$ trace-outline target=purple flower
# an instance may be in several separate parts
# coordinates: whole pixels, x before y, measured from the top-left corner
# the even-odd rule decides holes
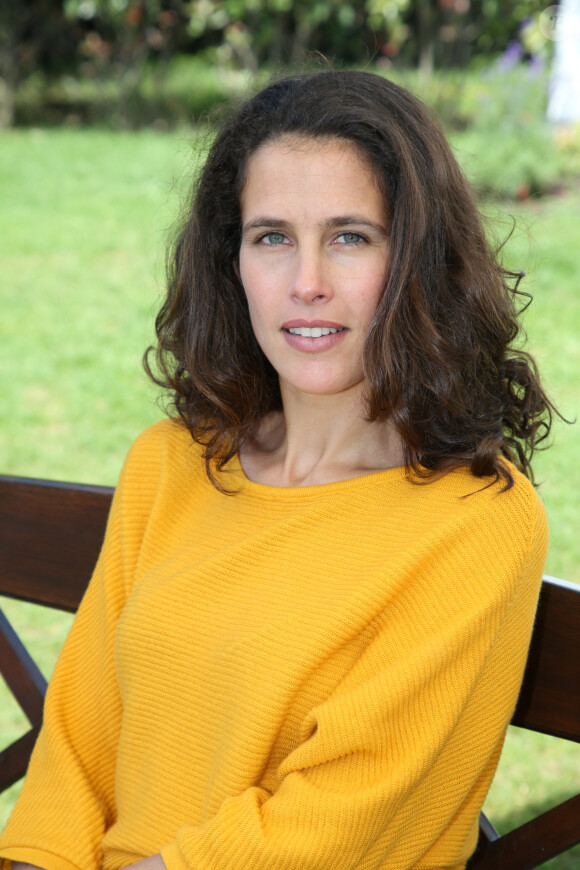
[[[535,78],[540,75],[543,71],[545,67],[545,62],[543,58],[536,54],[530,56],[528,68],[529,78]]]
[[[505,71],[512,69],[522,60],[524,53],[523,47],[519,41],[515,40],[511,40],[508,44],[504,52],[497,61],[497,66],[500,70]]]

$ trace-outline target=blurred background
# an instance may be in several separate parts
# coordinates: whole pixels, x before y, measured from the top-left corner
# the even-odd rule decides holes
[[[445,122],[462,129],[472,124],[489,103],[477,86],[477,75],[466,82],[463,76],[439,76],[452,70],[483,74],[484,79],[525,68],[529,79],[544,83],[557,41],[570,43],[570,30],[577,26],[578,0],[565,0],[562,6],[538,4],[537,0],[269,0],[29,0],[23,3],[2,0],[0,11],[0,126],[59,124],[70,126],[98,124],[115,129],[170,129],[179,124],[196,122],[216,105],[230,100],[281,68],[301,68],[314,53],[338,66],[365,66],[396,75],[410,70],[419,71],[425,98],[434,104]],[[531,192],[548,187],[557,179],[531,173],[521,181],[528,184]],[[520,92],[510,109],[539,109],[538,104],[522,106]],[[493,103],[500,90],[487,92]],[[502,98],[497,109],[509,108]]]
[[[128,446],[140,430],[163,415],[158,396],[142,374],[140,358],[153,337],[153,322],[163,294],[164,243],[186,200],[191,182],[212,134],[212,120],[226,107],[283,71],[361,67],[389,77],[409,88],[436,112],[479,199],[491,237],[507,267],[528,273],[521,286],[534,297],[523,318],[528,341],[553,400],[570,421],[580,413],[580,0],[550,5],[529,0],[119,0],[0,0],[0,473],[114,484]],[[579,748],[512,729],[486,807],[501,831],[571,795],[580,780]],[[577,486],[580,452],[577,426],[556,421],[552,448],[538,457],[536,473],[552,527],[547,572],[580,583],[580,545]],[[71,618],[4,600],[0,603],[32,649],[48,677]],[[26,730],[23,717],[0,684],[0,744]],[[579,848],[545,866],[566,870],[580,867]],[[0,797],[0,828],[6,819],[19,789]]]

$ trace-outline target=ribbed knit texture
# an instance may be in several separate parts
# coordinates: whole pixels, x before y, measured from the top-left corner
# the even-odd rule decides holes
[[[0,842],[0,855],[54,870],[118,870],[160,850],[169,870],[397,870],[463,867],[476,842],[478,814],[494,772],[523,671],[547,544],[545,513],[530,484],[514,468],[515,486],[506,493],[460,470],[424,486],[410,482],[400,468],[322,486],[277,488],[247,481],[236,459],[224,482],[238,494],[225,496],[208,483],[197,447],[180,424],[167,420],[147,430],[132,447],[117,490],[101,557],[51,681],[42,731],[21,796]]]

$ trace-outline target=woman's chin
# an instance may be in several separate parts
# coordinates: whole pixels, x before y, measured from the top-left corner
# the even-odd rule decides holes
[[[280,383],[282,396],[301,396],[312,398],[319,397],[320,399],[336,397],[344,397],[356,394],[360,394],[364,380],[362,376],[358,378],[354,377],[349,379],[332,377],[321,377],[285,378],[280,375]]]

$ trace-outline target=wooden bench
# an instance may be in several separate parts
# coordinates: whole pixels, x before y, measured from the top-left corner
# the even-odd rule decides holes
[[[77,608],[91,574],[102,542],[113,489],[0,476],[0,595],[72,612]],[[580,743],[580,586],[545,576],[523,684],[512,722],[518,726]],[[478,849],[469,863],[469,870],[529,870],[580,843],[580,793],[501,838],[482,813]],[[40,726],[46,681],[11,626],[0,610],[0,672],[31,723],[31,730],[0,753],[0,793],[23,776]]]

